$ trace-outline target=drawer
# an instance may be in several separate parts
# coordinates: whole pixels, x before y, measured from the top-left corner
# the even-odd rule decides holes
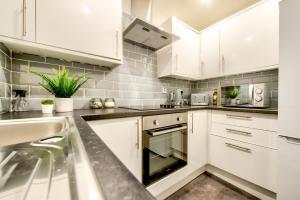
[[[213,122],[232,125],[245,127],[272,131],[277,131],[277,115],[265,114],[249,113],[241,112],[237,112],[217,111],[213,111],[212,114],[212,122]]]
[[[248,181],[265,188],[271,191],[276,192],[277,176],[276,170],[277,166],[277,150],[270,149],[228,139],[210,134],[209,139],[209,164],[210,164],[228,172]]]
[[[243,127],[224,124],[216,123],[212,123],[211,128],[210,134],[217,135],[223,137],[248,143],[262,146],[277,149],[277,132],[265,131],[266,130],[255,129]]]

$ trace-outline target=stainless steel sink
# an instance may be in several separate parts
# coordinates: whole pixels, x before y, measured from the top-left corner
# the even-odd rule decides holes
[[[0,200],[80,200],[103,199],[101,190],[98,186],[91,167],[88,161],[86,153],[77,129],[72,118],[66,117],[54,117],[50,118],[29,119],[21,120],[6,120],[0,121]]]
[[[0,121],[0,147],[3,146],[35,141],[63,134],[64,130],[68,128],[68,124],[66,118],[49,118],[43,119],[37,119],[15,120]]]

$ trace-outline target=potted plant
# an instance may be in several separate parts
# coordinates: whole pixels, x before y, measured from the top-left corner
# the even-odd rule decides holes
[[[235,98],[240,94],[239,90],[235,87],[233,89],[228,92],[227,97],[230,98],[230,104],[236,104]]]
[[[55,104],[56,112],[69,112],[73,110],[73,101],[72,97],[73,95],[88,79],[85,74],[75,75],[71,76],[65,66],[62,66],[61,72],[53,68],[54,75],[50,75],[37,72],[31,72],[42,78],[43,82],[39,84],[48,91],[54,95],[55,95]]]
[[[45,99],[41,101],[42,111],[42,113],[47,114],[48,114],[52,113],[54,105],[54,101],[51,99]]]

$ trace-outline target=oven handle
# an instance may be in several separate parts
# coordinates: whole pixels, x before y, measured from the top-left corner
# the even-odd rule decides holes
[[[187,126],[181,126],[183,127],[174,128],[166,130],[160,131],[149,131],[149,134],[153,135],[151,136],[156,136],[172,132],[182,130],[187,129]]]

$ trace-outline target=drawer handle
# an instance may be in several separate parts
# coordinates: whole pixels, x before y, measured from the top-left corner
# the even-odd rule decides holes
[[[244,131],[242,131],[231,129],[226,129],[226,131],[231,133],[243,135],[248,136],[252,136],[252,133]]]
[[[227,118],[237,119],[250,120],[253,118],[251,116],[247,116],[235,115],[227,114],[227,116],[226,114]]]
[[[251,149],[243,147],[229,143],[225,143],[228,147],[243,151],[249,153],[251,153]]]

